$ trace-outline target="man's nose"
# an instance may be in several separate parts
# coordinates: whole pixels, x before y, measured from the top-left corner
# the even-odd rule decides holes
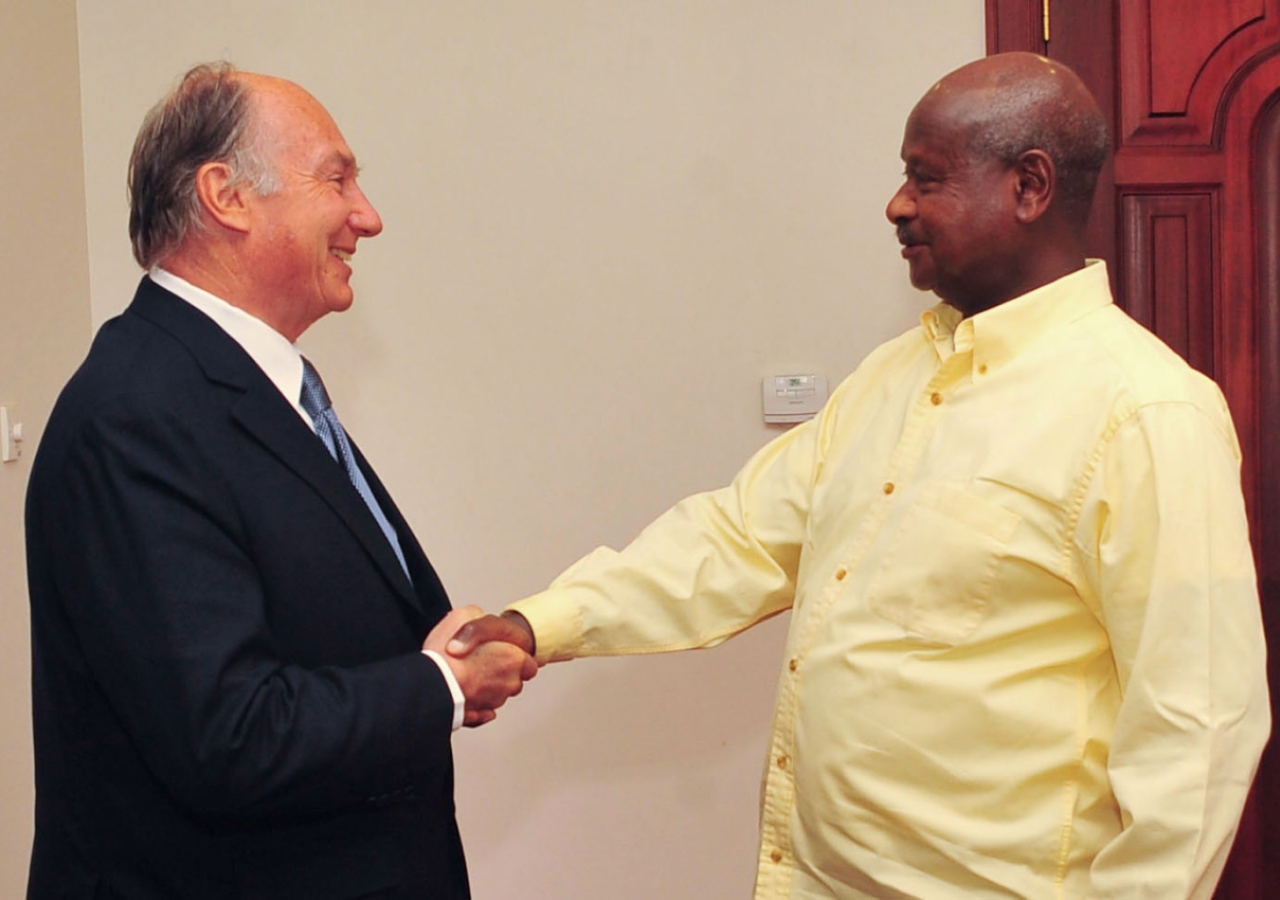
[[[372,204],[357,186],[358,197],[357,202],[350,215],[348,221],[353,230],[365,238],[375,236],[383,230],[383,224],[379,214]]]
[[[885,211],[886,217],[891,223],[895,224],[913,217],[915,209],[914,201],[908,196],[907,185],[903,184],[897,191],[890,200]]]

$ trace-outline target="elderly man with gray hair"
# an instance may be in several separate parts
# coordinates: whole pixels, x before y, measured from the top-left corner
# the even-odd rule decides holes
[[[477,609],[450,610],[449,598],[403,516],[337,417],[320,376],[293,343],[312,323],[353,303],[352,260],[360,240],[377,236],[383,223],[358,184],[355,156],[325,108],[299,85],[221,65],[196,67],[146,118],[130,164],[130,231],[137,260],[147,271],[128,310],[105,325],[54,409],[33,466],[26,512],[32,620],[36,819],[28,892],[32,898],[128,898],[132,900],[467,898],[468,878],[454,813],[451,732],[462,724],[481,725],[537,671],[533,659],[510,644],[488,644],[492,652],[462,660],[443,655],[443,644]]]

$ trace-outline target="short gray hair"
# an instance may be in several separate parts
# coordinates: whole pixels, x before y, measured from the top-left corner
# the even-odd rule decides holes
[[[1059,200],[1065,213],[1081,226],[1087,221],[1099,175],[1111,148],[1107,122],[1095,103],[1084,104],[1065,90],[1059,79],[1047,77],[1015,77],[1002,78],[991,88],[980,93],[984,111],[974,121],[969,148],[974,157],[981,159],[998,159],[1011,166],[1023,153],[1033,149],[1043,150],[1054,162],[1058,177]]]
[[[263,196],[279,190],[279,176],[257,133],[250,90],[231,63],[217,62],[195,66],[184,75],[178,85],[148,112],[136,139],[129,164],[128,183],[130,207],[129,232],[135,258],[144,269],[158,264],[177,249],[191,232],[207,228],[196,188],[196,173],[207,162],[221,162],[230,166],[232,186],[247,185]]]

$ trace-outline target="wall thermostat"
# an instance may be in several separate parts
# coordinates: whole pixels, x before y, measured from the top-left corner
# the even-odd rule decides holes
[[[825,376],[815,374],[769,375],[762,380],[762,395],[764,419],[765,423],[798,423],[812,418],[822,407],[828,397],[828,383]]]

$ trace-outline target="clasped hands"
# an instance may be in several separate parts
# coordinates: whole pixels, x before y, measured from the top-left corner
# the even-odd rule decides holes
[[[477,727],[493,720],[507,699],[520,693],[524,683],[536,675],[539,666],[531,654],[535,651],[533,634],[524,618],[514,613],[498,616],[486,614],[477,605],[453,609],[431,630],[422,648],[440,653],[450,667],[465,697],[464,726]]]

